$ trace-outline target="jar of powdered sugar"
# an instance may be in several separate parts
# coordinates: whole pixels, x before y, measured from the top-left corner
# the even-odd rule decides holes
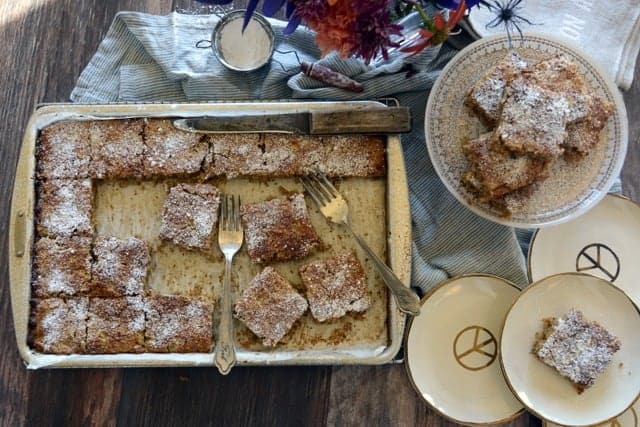
[[[215,26],[212,35],[211,46],[219,61],[228,69],[245,72],[257,70],[269,62],[275,49],[275,34],[269,22],[261,15],[254,13],[243,32],[243,26],[245,10],[234,10],[223,16]]]

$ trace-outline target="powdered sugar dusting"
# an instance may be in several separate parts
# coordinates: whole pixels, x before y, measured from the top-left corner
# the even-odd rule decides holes
[[[580,386],[579,391],[592,386],[596,379],[606,368],[610,364],[613,354],[619,350],[621,345],[620,341],[597,323],[585,320],[580,310],[572,309],[560,318],[549,319],[545,330],[534,346],[534,352],[539,359],[553,367],[562,375],[568,378],[574,383]]]
[[[220,193],[216,187],[208,184],[179,184],[172,188],[164,203],[160,233],[162,239],[169,240],[177,244],[189,248],[208,249],[213,242],[213,236],[218,219],[218,210],[220,202]]]
[[[92,209],[92,185],[90,180],[73,181],[69,180],[53,180],[42,184],[39,203],[40,209],[39,224],[46,230],[46,234],[57,236],[70,236],[75,234],[90,235],[92,231],[91,215]]]
[[[92,280],[93,284],[92,295],[99,296],[116,296],[137,295],[142,294],[150,260],[149,250],[145,242],[131,236],[125,240],[107,236],[98,236],[94,244],[94,252],[95,260],[92,267],[93,276]]]
[[[355,255],[349,253],[330,258],[323,261],[315,261],[300,267],[300,275],[307,290],[307,296],[312,315],[316,320],[321,321],[342,317],[348,312],[362,312],[369,308],[370,303],[367,291],[366,277],[359,261]]]
[[[240,320],[256,335],[261,339],[264,346],[275,346],[286,334],[291,328],[296,320],[300,318],[307,308],[307,301],[291,286],[289,282],[280,275],[271,267],[267,267],[252,280],[250,286],[243,292],[241,297],[236,303],[234,309],[235,316]]]
[[[241,214],[244,225],[247,248],[252,261],[257,262],[284,261],[303,258],[309,254],[320,245],[320,240],[310,222],[304,197],[300,192],[286,198],[280,198],[258,203],[241,206]]]

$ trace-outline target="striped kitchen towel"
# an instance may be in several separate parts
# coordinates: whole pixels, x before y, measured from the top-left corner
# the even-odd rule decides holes
[[[482,219],[463,206],[447,191],[432,167],[426,149],[423,131],[425,106],[429,91],[444,65],[457,52],[447,46],[425,50],[410,60],[416,73],[410,77],[400,70],[407,65],[402,57],[374,68],[354,59],[343,60],[331,54],[322,60],[327,66],[366,82],[364,93],[353,94],[327,86],[300,73],[294,54],[276,53],[270,65],[249,74],[239,74],[222,67],[210,50],[196,49],[198,40],[209,39],[216,16],[174,14],[159,16],[128,12],[118,14],[95,55],[81,75],[70,97],[74,102],[190,102],[220,100],[309,98],[339,100],[368,99],[395,97],[404,105],[411,107],[414,119],[414,132],[402,137],[408,176],[413,225],[413,260],[412,285],[426,291],[444,279],[464,273],[483,272],[501,276],[522,286],[527,283],[525,261],[515,230]],[[286,37],[282,36],[283,22],[273,20],[278,51],[296,50],[302,60],[313,61],[319,59],[319,52],[313,42],[313,35],[303,28]]]

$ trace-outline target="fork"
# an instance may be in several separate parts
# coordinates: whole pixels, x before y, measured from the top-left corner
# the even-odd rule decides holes
[[[346,201],[324,174],[319,173],[301,178],[303,186],[317,204],[325,218],[335,223],[344,225],[361,247],[370,257],[381,275],[383,280],[394,296],[400,310],[405,313],[416,316],[420,313],[420,305],[418,296],[409,288],[404,285],[393,272],[372,250],[361,236],[354,231],[349,220],[349,209]]]
[[[236,363],[236,358],[233,334],[233,323],[231,311],[231,269],[233,258],[243,244],[243,230],[240,218],[240,197],[223,195],[221,202],[218,239],[219,247],[225,258],[225,270],[222,293],[222,304],[218,338],[215,350],[215,363],[221,374],[226,375]]]

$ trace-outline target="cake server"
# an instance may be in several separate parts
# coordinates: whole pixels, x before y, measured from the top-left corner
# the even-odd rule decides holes
[[[387,108],[349,110],[282,113],[208,116],[188,118],[174,120],[174,126],[179,129],[191,132],[205,133],[284,133],[311,135],[348,134],[393,134],[410,132],[412,127],[411,113],[408,107],[391,107]]]

